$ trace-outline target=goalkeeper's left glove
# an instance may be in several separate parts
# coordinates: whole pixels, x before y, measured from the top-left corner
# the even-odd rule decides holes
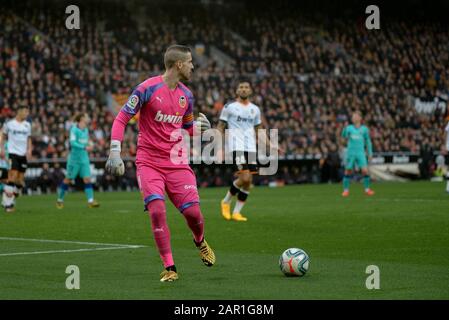
[[[206,116],[202,113],[199,113],[199,115],[196,120],[194,124],[195,127],[197,132],[203,132],[211,128],[211,125],[209,121]]]

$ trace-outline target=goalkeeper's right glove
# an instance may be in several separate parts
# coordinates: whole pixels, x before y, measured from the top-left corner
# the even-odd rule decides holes
[[[122,159],[120,154],[121,152],[121,145],[120,141],[114,140],[112,140],[111,143],[109,156],[105,166],[106,171],[110,173],[115,176],[120,176],[124,174],[125,170],[124,163]]]

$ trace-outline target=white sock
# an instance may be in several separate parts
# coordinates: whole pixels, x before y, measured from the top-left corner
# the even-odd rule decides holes
[[[228,191],[227,192],[227,193],[224,199],[223,198],[223,202],[228,203],[230,203],[232,200],[233,195]]]
[[[14,191],[14,187],[7,185],[5,185],[4,190],[2,197],[2,205],[5,207],[14,206],[15,202]]]
[[[234,208],[233,213],[240,213],[243,208],[243,207],[245,203],[244,201],[237,200],[237,201]]]
[[[446,191],[449,192],[449,181],[448,179],[446,187]]]
[[[88,199],[88,203],[92,203],[94,200],[95,199],[92,198]]]

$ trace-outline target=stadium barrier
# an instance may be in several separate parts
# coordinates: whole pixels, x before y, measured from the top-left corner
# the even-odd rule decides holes
[[[294,155],[280,156],[278,162],[278,170],[275,175],[267,176],[256,176],[254,183],[258,185],[280,186],[286,184],[311,183],[318,183],[323,182],[323,175],[322,170],[325,160],[321,154],[314,155]],[[374,180],[383,181],[407,181],[421,178],[421,173],[423,161],[419,154],[411,153],[379,153],[374,155],[370,167],[370,172]],[[65,173],[66,159],[60,158],[44,159],[29,161],[29,167],[26,173],[27,190],[28,194],[54,191]],[[100,191],[121,189],[132,190],[137,188],[135,177],[135,157],[126,157],[122,159],[128,167],[125,177],[118,178],[105,175],[104,166],[107,158],[91,158],[91,167],[92,181]],[[234,178],[234,169],[232,164],[216,164],[204,165],[196,159],[192,159],[191,167],[195,171],[199,186],[227,186]],[[338,177],[332,182],[339,182],[343,173],[343,164],[340,164],[336,170]],[[430,163],[424,163],[424,167],[434,164],[437,157],[442,157],[439,153],[434,152]],[[42,178],[44,164],[49,164],[48,177]],[[75,188],[82,188],[82,180],[76,180]],[[446,164],[449,157],[445,156]]]

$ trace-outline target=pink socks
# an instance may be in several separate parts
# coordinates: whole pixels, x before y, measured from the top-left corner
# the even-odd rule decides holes
[[[163,200],[156,199],[150,202],[147,206],[151,220],[152,225],[152,229],[155,241],[159,251],[159,253],[165,268],[174,265],[170,242],[170,232],[167,224],[165,204]]]
[[[203,240],[204,232],[204,220],[200,210],[199,204],[197,203],[196,203],[192,205],[185,209],[184,209],[182,213],[186,220],[188,225],[192,232],[195,240],[195,242],[199,243]]]

